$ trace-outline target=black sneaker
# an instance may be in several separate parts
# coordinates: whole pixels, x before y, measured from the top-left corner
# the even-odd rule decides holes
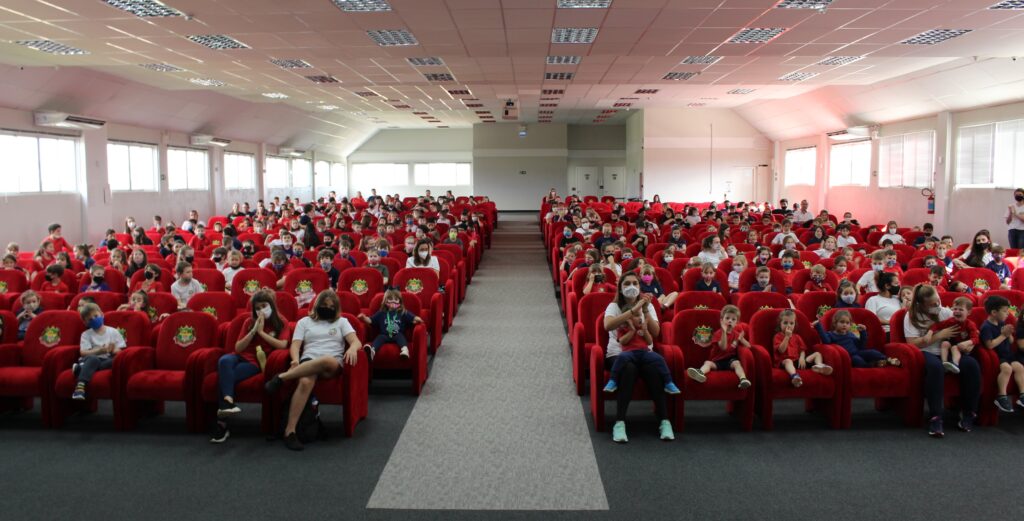
[[[939,416],[935,416],[930,419],[929,424],[929,436],[936,438],[944,438],[943,425],[943,419]]]
[[[275,375],[265,383],[265,391],[269,394],[276,394],[279,389],[283,383],[283,381],[280,377]]]
[[[994,402],[996,406],[999,410],[1003,412],[1010,413],[1014,412],[1012,403],[1007,395],[1001,395],[996,398]]]
[[[216,426],[214,432],[211,437],[210,442],[220,444],[218,443],[223,443],[230,437],[230,432],[226,424],[220,422],[216,422]]]
[[[298,439],[297,434],[293,432],[285,436],[284,440],[286,447],[290,450],[296,451],[300,451],[304,450],[304,446],[302,442]]]
[[[976,413],[970,412],[972,413],[961,413],[960,421],[958,422],[957,427],[960,431],[965,432],[970,432],[973,430],[974,424],[976,420]]]

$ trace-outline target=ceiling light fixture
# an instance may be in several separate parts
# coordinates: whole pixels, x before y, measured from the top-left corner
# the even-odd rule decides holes
[[[659,92],[659,89],[639,89],[635,91],[635,94],[655,94]]]
[[[50,54],[70,56],[71,55],[87,55],[91,53],[85,50],[49,40],[20,40],[13,43],[20,45],[42,52]]]
[[[208,87],[220,87],[225,85],[225,83],[221,81],[215,79],[205,78],[190,78],[190,82],[197,85]]]
[[[612,0],[558,0],[557,8],[606,8],[610,7]]]
[[[543,95],[560,95],[564,94],[564,89],[543,89],[541,93]]]
[[[104,0],[108,5],[127,12],[139,17],[166,17],[183,16],[182,12],[167,6],[162,2],[155,0]]]
[[[337,110],[339,107],[335,105],[318,105],[317,108],[321,110],[328,111],[330,111]]]
[[[262,96],[273,99],[287,99],[290,97],[284,93],[276,92],[267,92],[262,94]]]
[[[418,41],[412,33],[404,29],[384,29],[380,30],[370,30],[366,31],[369,37],[380,46],[412,46],[419,45]]]
[[[744,95],[752,93],[756,91],[756,89],[746,88],[737,88],[731,90],[727,92],[727,94],[738,95]]]
[[[386,12],[392,10],[390,4],[384,0],[332,0],[335,6],[346,12]]]
[[[782,81],[803,81],[814,77],[819,74],[815,72],[808,72],[793,72],[777,78]]]
[[[546,72],[544,76],[544,80],[572,80],[574,77],[574,73],[570,72]]]
[[[160,72],[183,72],[185,69],[180,68],[170,64],[162,63],[148,63],[144,64],[139,64],[139,66],[153,71]]]
[[[935,29],[923,32],[901,42],[902,44],[919,45],[932,45],[940,43],[950,39],[957,37],[973,31],[970,29]]]
[[[444,61],[439,57],[410,57],[406,59],[411,65],[416,66],[444,66]]]
[[[598,33],[598,28],[577,28],[579,27],[563,28],[557,27],[552,30],[552,34],[551,43],[578,44],[586,44],[593,43]]]
[[[287,69],[312,68],[312,65],[304,60],[298,59],[271,59],[270,62],[282,68]]]
[[[423,75],[427,81],[436,82],[451,82],[456,81],[452,74],[448,73],[427,73]]]
[[[695,72],[671,72],[667,74],[661,79],[668,80],[678,81],[683,80],[687,80],[699,74]]]
[[[693,64],[710,65],[715,63],[722,58],[719,56],[689,56],[680,62],[680,64]]]
[[[220,34],[212,34],[210,35],[192,35],[186,36],[189,40],[214,50],[222,50],[245,49],[251,48],[249,46],[229,36]]]
[[[580,56],[566,55],[561,55],[557,56],[546,56],[546,63],[550,65],[575,65],[580,63],[581,58]]]
[[[864,58],[863,56],[830,56],[822,60],[816,64],[820,65],[839,66],[848,64],[860,60]]]
[[[766,43],[782,34],[787,28],[743,28],[729,39],[729,43],[739,43],[744,44],[755,43]]]
[[[783,0],[774,7],[785,9],[813,9],[822,10],[827,8],[831,4],[833,0]]]
[[[312,75],[310,76],[304,76],[309,80],[315,83],[320,84],[337,83],[341,82],[332,76],[328,75]]]
[[[1024,10],[1024,0],[1005,0],[1000,2],[989,7],[988,9],[999,10]]]

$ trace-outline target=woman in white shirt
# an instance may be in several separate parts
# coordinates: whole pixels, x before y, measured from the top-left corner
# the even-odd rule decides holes
[[[717,269],[720,262],[728,258],[728,253],[721,247],[721,240],[716,234],[705,238],[702,242],[702,251],[697,255],[702,263],[710,263]]]
[[[284,442],[290,450],[302,450],[303,446],[295,432],[299,417],[318,379],[335,377],[342,371],[342,364],[357,365],[361,343],[349,321],[341,315],[340,297],[332,290],[325,290],[318,295],[310,309],[310,315],[303,318],[296,324],[290,347],[291,361],[290,369],[269,379],[264,387],[269,394],[276,394],[284,381],[299,380],[290,403],[288,419],[284,432]]]
[[[928,284],[920,284],[915,287],[910,306],[904,318],[903,330],[906,342],[922,350],[924,358],[924,394],[929,408],[929,435],[933,437],[943,437],[944,390],[945,369],[941,361],[941,343],[959,333],[959,327],[953,326],[934,332],[930,331],[931,325],[952,318],[952,310],[942,307],[937,291]],[[960,366],[960,405],[962,409],[958,426],[960,430],[968,432],[973,428],[981,387],[981,377],[979,363],[971,356],[962,356]]]
[[[835,254],[837,245],[836,238],[830,236],[825,238],[820,249],[814,251],[820,258],[825,259],[831,258]]]
[[[406,268],[428,267],[432,269],[440,275],[440,268],[439,263],[436,257],[432,256],[432,243],[430,239],[423,238],[416,243],[414,250],[414,254],[407,258]]]
[[[889,272],[879,272],[877,275],[877,283],[878,293],[867,300],[865,304],[865,308],[875,314],[878,318],[885,332],[889,334],[890,328],[890,319],[894,313],[903,306],[899,298],[900,284],[896,274]]]
[[[610,370],[614,365],[617,357],[622,354],[622,346],[618,340],[620,328],[627,326],[630,321],[638,320],[652,338],[657,338],[660,333],[660,327],[655,307],[652,303],[650,295],[640,296],[640,279],[636,273],[631,272],[624,275],[619,279],[616,297],[605,310],[603,326],[609,336],[605,360],[605,369]],[[665,392],[663,378],[653,364],[638,365],[630,362],[623,366],[617,381],[617,401],[616,420],[613,426],[613,442],[624,443],[628,441],[625,426],[625,418],[632,398],[634,385],[638,377],[643,380],[654,403],[656,417],[660,420],[659,433],[662,440],[674,440],[673,429],[667,415]],[[652,350],[654,345],[649,345],[647,349]]]

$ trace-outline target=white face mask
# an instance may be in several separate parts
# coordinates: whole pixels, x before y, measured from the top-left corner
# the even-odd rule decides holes
[[[844,303],[849,304],[853,304],[856,299],[856,295],[851,295],[847,294],[841,296],[841,299]]]
[[[674,256],[664,256],[664,260],[666,264],[670,263],[674,260]]]
[[[419,251],[418,254],[419,258],[426,260],[429,256],[429,251]]]
[[[739,265],[734,265],[732,268],[734,272],[741,273],[743,270],[743,266]]]
[[[875,271],[881,271],[884,269],[885,265],[883,264],[872,264],[872,269]]]
[[[265,319],[269,319],[271,317],[272,313],[272,309],[269,305],[265,307],[258,310],[258,311]]]
[[[895,228],[889,228],[889,230],[888,230],[890,234],[895,234],[897,233],[897,229]]]
[[[640,288],[637,286],[626,286],[622,288],[622,294],[627,298],[632,299],[638,297],[640,293]]]

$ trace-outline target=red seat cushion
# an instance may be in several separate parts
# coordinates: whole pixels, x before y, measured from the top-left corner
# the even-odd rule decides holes
[[[102,370],[96,372],[89,384],[87,390],[88,395],[93,398],[112,399],[112,394],[113,370]],[[77,383],[77,378],[73,375],[72,371],[69,369],[61,372],[56,381],[55,386],[55,392],[58,398],[69,398]]]
[[[898,368],[852,368],[852,391],[854,397],[879,397],[906,396],[910,394],[909,383],[910,379],[906,377],[906,369]]]
[[[407,359],[401,358],[399,346],[394,343],[386,343],[377,350],[373,359],[373,368],[389,370],[392,369],[408,369],[412,367],[413,361],[411,357]]]
[[[774,399],[799,398],[832,398],[835,394],[835,375],[825,376],[809,371],[799,371],[804,384],[799,388],[793,387],[787,373],[783,369],[772,369],[771,375]]]
[[[739,381],[734,371],[730,370],[715,370],[707,373],[707,381],[702,384],[690,381],[685,382],[684,397],[689,400],[744,400],[751,391],[738,389]]]
[[[31,367],[15,366],[13,367],[0,367],[0,395],[9,396],[41,396],[41,379],[42,367]]]
[[[165,400],[180,401],[185,399],[186,393],[184,382],[185,378],[185,372],[176,370],[144,370],[132,375],[127,382],[127,398],[133,400]]]

